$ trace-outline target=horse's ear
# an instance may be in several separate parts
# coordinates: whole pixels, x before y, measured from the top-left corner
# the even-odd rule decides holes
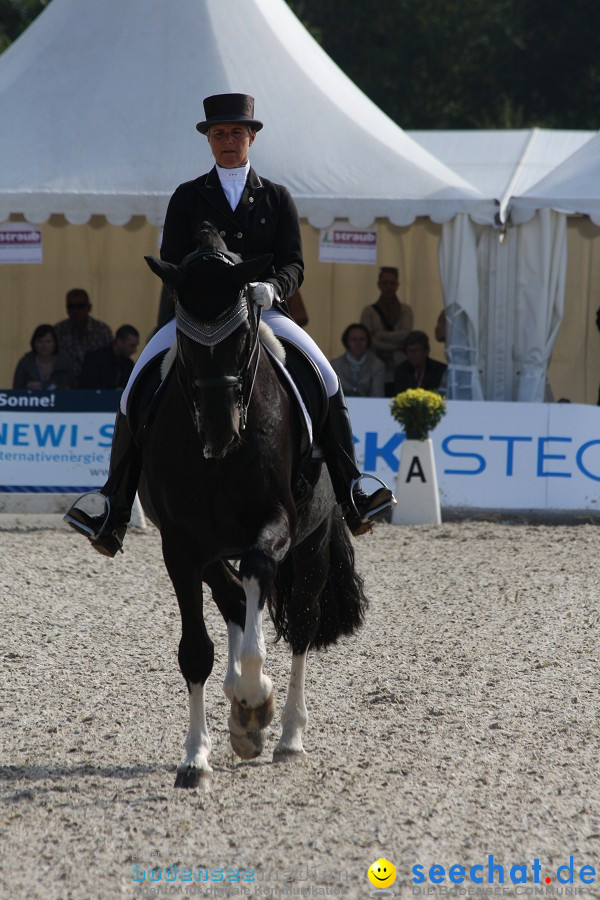
[[[273,254],[264,254],[264,255],[236,264],[234,269],[231,274],[233,281],[240,289],[251,281],[255,281],[260,274],[268,267],[273,258]]]
[[[180,267],[151,256],[145,256],[144,258],[151,269],[164,283],[175,289],[181,286],[183,275]]]

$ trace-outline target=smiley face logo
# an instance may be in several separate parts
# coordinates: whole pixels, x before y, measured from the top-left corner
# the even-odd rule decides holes
[[[372,863],[368,870],[368,877],[371,884],[378,888],[386,888],[391,886],[394,882],[396,878],[396,870],[393,864],[385,859],[381,858]]]

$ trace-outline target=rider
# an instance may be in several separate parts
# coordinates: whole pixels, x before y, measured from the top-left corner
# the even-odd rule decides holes
[[[371,529],[370,519],[392,506],[395,502],[391,490],[382,486],[369,496],[355,482],[361,475],[356,462],[353,437],[348,413],[337,375],[318,346],[282,309],[283,301],[300,288],[303,278],[303,262],[299,221],[295,205],[287,189],[260,176],[249,166],[248,152],[263,124],[254,118],[254,98],[243,94],[221,94],[204,99],[205,120],[197,124],[196,129],[207,136],[216,164],[210,172],[179,186],[170,199],[164,226],[160,258],[178,265],[186,255],[196,249],[195,235],[204,220],[214,224],[230,250],[247,259],[269,252],[274,258],[265,280],[251,285],[253,301],[263,309],[263,318],[277,335],[301,347],[314,361],[322,374],[329,399],[329,412],[319,440],[338,502],[353,536],[362,534]],[[175,322],[172,318],[150,341],[140,356],[124,391],[115,425],[108,481],[100,491],[109,501],[102,516],[90,516],[73,505],[65,516],[67,522],[90,539],[99,552],[113,557],[121,547],[136,491],[140,468],[140,459],[125,418],[127,398],[133,382],[148,360],[171,346],[175,339]]]

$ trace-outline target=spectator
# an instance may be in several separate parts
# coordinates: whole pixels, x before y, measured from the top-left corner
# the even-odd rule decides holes
[[[430,346],[428,336],[422,331],[413,331],[405,338],[404,349],[407,359],[398,366],[395,371],[395,394],[408,389],[421,388],[427,390],[438,391],[448,367],[443,363],[429,357]]]
[[[410,306],[399,301],[397,294],[399,284],[398,269],[386,266],[380,269],[378,284],[381,296],[375,303],[364,308],[361,317],[361,323],[367,327],[371,335],[373,351],[385,364],[385,396],[393,396],[395,368],[405,357],[402,351],[402,343],[413,327],[413,312]]]
[[[139,331],[134,327],[125,323],[116,332],[114,342],[87,353],[84,359],[79,380],[79,387],[90,389],[123,389],[127,383],[133,369],[134,365],[130,357],[137,352],[139,344]]]
[[[30,341],[31,351],[25,354],[18,363],[15,370],[12,389],[51,390],[73,388],[76,383],[75,373],[70,359],[65,355],[60,353],[55,329],[50,324],[40,324],[34,331]]]
[[[60,322],[55,326],[57,337],[61,351],[70,357],[77,377],[79,376],[85,355],[91,351],[107,345],[113,340],[112,331],[108,325],[90,316],[91,305],[87,292],[79,288],[75,288],[68,291],[66,297],[66,306],[68,318]]]
[[[371,344],[371,338],[368,329],[362,323],[352,323],[344,331],[341,338],[343,344],[346,349],[346,353],[332,360],[332,366],[337,374],[346,396],[377,397],[384,397],[384,385],[385,367],[382,361],[370,350]]]

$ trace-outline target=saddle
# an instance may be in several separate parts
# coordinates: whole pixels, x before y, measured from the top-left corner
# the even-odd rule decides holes
[[[318,368],[310,356],[296,345],[282,338],[278,338],[285,350],[286,355],[285,368],[293,385],[297,390],[306,410],[300,410],[303,418],[306,412],[312,426],[312,440],[310,450],[318,438],[327,416],[328,406],[328,399],[324,382]]]
[[[134,440],[138,446],[142,443],[145,433],[151,422],[165,387],[173,373],[174,368],[171,364],[164,378],[162,371],[163,362],[170,350],[166,350],[150,360],[139,373],[130,391],[127,403],[126,416]]]

